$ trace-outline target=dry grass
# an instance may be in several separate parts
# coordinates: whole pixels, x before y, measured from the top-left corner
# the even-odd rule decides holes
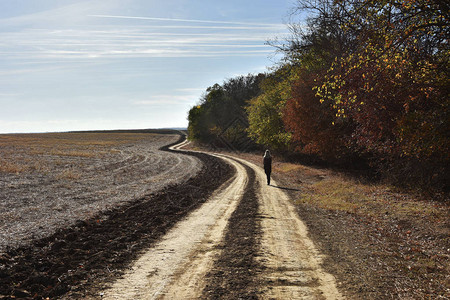
[[[71,180],[75,180],[80,179],[82,175],[76,170],[72,168],[71,169],[67,169],[62,171],[57,175],[56,174],[55,179],[60,180],[60,179]]]
[[[281,163],[277,170],[283,172],[285,176],[290,176],[300,178],[304,178],[302,191],[296,200],[298,204],[302,203],[318,207],[324,209],[342,211],[375,218],[388,214],[398,219],[413,218],[419,217],[438,222],[446,219],[449,212],[438,203],[426,199],[422,199],[416,195],[398,192],[392,187],[382,184],[371,184],[363,183],[339,174],[335,174],[329,171],[300,166],[296,168],[289,164]]]
[[[332,179],[324,180],[313,184],[309,187],[307,192],[302,193],[297,203],[307,203],[311,205],[315,205],[321,208],[351,212],[355,212],[362,208],[362,204],[368,201],[368,197],[356,185],[342,180]]]
[[[73,148],[75,147],[90,148],[98,146],[112,146],[124,144],[142,140],[145,136],[147,137],[152,134],[147,133],[143,134],[139,133],[46,133],[44,134],[8,134],[0,135],[0,147],[11,146],[21,148],[43,148],[52,149],[53,147],[62,148]]]
[[[17,162],[5,160],[0,158],[0,172],[10,173],[17,174],[23,172],[28,169],[27,165],[22,164]]]
[[[278,170],[286,185],[300,189],[293,197],[299,207],[308,214],[318,214],[309,220],[309,226],[314,228],[312,234],[324,244],[328,255],[339,262],[339,266],[331,266],[339,276],[340,280],[347,282],[347,288],[356,298],[377,299],[385,298],[389,294],[396,294],[394,298],[421,299],[446,299],[444,295],[446,290],[448,296],[448,277],[450,273],[448,244],[450,233],[448,225],[449,210],[446,203],[432,201],[421,196],[398,191],[391,187],[383,184],[368,184],[326,170],[303,167],[296,168],[281,162]],[[343,273],[346,268],[353,271]],[[347,261],[342,256],[350,257]],[[301,184],[297,184],[299,177]]]
[[[281,162],[283,163],[276,164],[274,170],[278,172],[284,173],[288,173],[294,171],[300,170],[304,170],[305,168],[304,166],[297,164],[289,163]]]

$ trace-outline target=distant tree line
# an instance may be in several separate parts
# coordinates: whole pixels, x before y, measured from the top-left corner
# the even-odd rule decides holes
[[[191,108],[188,115],[189,124],[188,127],[188,134],[190,139],[218,147],[231,147],[237,150],[244,148],[254,148],[256,144],[249,138],[247,133],[248,123],[248,117],[244,108],[248,106],[248,100],[258,96],[261,92],[260,86],[265,77],[265,74],[252,75],[250,74],[246,76],[240,76],[226,80],[222,85],[216,84],[208,88],[201,98],[198,105]]]
[[[450,35],[448,2],[435,0],[298,0],[295,5],[289,26],[290,38],[270,42],[284,57],[271,73],[236,77],[208,88],[199,104],[189,111],[189,135],[191,139],[204,142],[223,138],[229,124],[239,115],[246,119],[229,135],[244,135],[256,145],[267,147],[280,153],[310,155],[332,163],[348,164],[355,161],[364,161],[386,178],[390,178],[392,182],[439,189],[448,192],[449,156],[449,110],[450,98],[449,65],[450,51],[448,40]],[[306,23],[295,22],[296,18],[305,12],[309,14]]]

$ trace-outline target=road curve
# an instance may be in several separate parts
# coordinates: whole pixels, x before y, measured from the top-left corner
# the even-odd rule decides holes
[[[160,242],[143,254],[123,277],[114,283],[112,287],[104,292],[102,299],[194,299],[201,295],[203,288],[204,276],[213,262],[216,252],[215,248],[221,240],[228,220],[242,196],[246,182],[246,173],[242,165],[230,159],[224,159],[229,163],[233,165],[237,171],[234,176],[217,190],[206,203],[190,214],[187,218],[180,222],[162,238]]]
[[[144,252],[128,271],[109,288],[102,293],[102,299],[196,299],[201,297],[206,284],[206,276],[212,267],[221,250],[217,247],[223,239],[229,219],[245,192],[248,176],[244,166],[252,168],[255,172],[259,187],[257,192],[262,233],[258,262],[265,267],[260,275],[261,288],[260,299],[343,299],[337,288],[334,277],[324,271],[321,267],[322,256],[307,235],[306,226],[298,217],[287,195],[280,189],[276,188],[277,183],[273,182],[272,186],[266,186],[264,172],[260,167],[238,158],[220,154],[210,154],[221,158],[236,168],[236,174],[221,186],[201,207],[191,213],[167,233],[156,245]],[[185,141],[170,148],[174,150],[179,149],[189,142]]]

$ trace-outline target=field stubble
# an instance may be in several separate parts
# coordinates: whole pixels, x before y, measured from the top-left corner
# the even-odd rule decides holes
[[[64,228],[79,220],[91,218],[100,212],[160,190],[165,186],[182,182],[195,175],[202,168],[198,158],[159,151],[160,147],[177,141],[178,135],[139,133],[125,133],[63,133],[39,134],[0,135],[0,253],[11,247],[21,246],[35,239],[45,237],[53,233],[58,228]]]

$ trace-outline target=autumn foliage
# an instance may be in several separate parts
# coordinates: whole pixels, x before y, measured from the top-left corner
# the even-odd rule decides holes
[[[340,128],[343,126],[330,126],[334,120],[333,113],[327,106],[320,102],[313,89],[315,82],[315,75],[306,73],[301,75],[298,79],[291,84],[292,95],[285,105],[283,120],[286,125],[286,129],[292,133],[292,141],[296,144],[295,151],[307,154],[313,154],[326,159],[334,159],[345,154],[345,128]]]
[[[449,115],[448,79],[449,65],[448,56],[449,14],[448,5],[438,1],[395,1],[360,1],[350,4],[345,1],[336,1],[335,4],[348,12],[345,16],[347,20],[342,27],[343,33],[355,36],[353,48],[346,51],[332,63],[322,84],[314,87],[322,102],[331,101],[337,117],[341,119],[350,118],[355,125],[351,138],[356,146],[355,151],[370,153],[391,175],[411,179],[414,184],[419,180],[424,185],[445,185],[445,175],[449,159],[448,119]]]
[[[271,42],[285,56],[280,66],[260,82],[260,92],[255,96],[239,102],[247,114],[249,124],[246,132],[257,143],[275,150],[315,155],[329,162],[338,164],[349,163],[349,159],[364,160],[382,176],[392,182],[430,189],[448,190],[450,155],[449,123],[450,101],[449,93],[450,49],[448,42],[450,34],[450,6],[446,1],[430,0],[345,0],[325,1],[297,0],[290,28],[291,36],[281,42]],[[305,24],[294,21],[296,15],[301,16],[306,12],[309,16]]]

